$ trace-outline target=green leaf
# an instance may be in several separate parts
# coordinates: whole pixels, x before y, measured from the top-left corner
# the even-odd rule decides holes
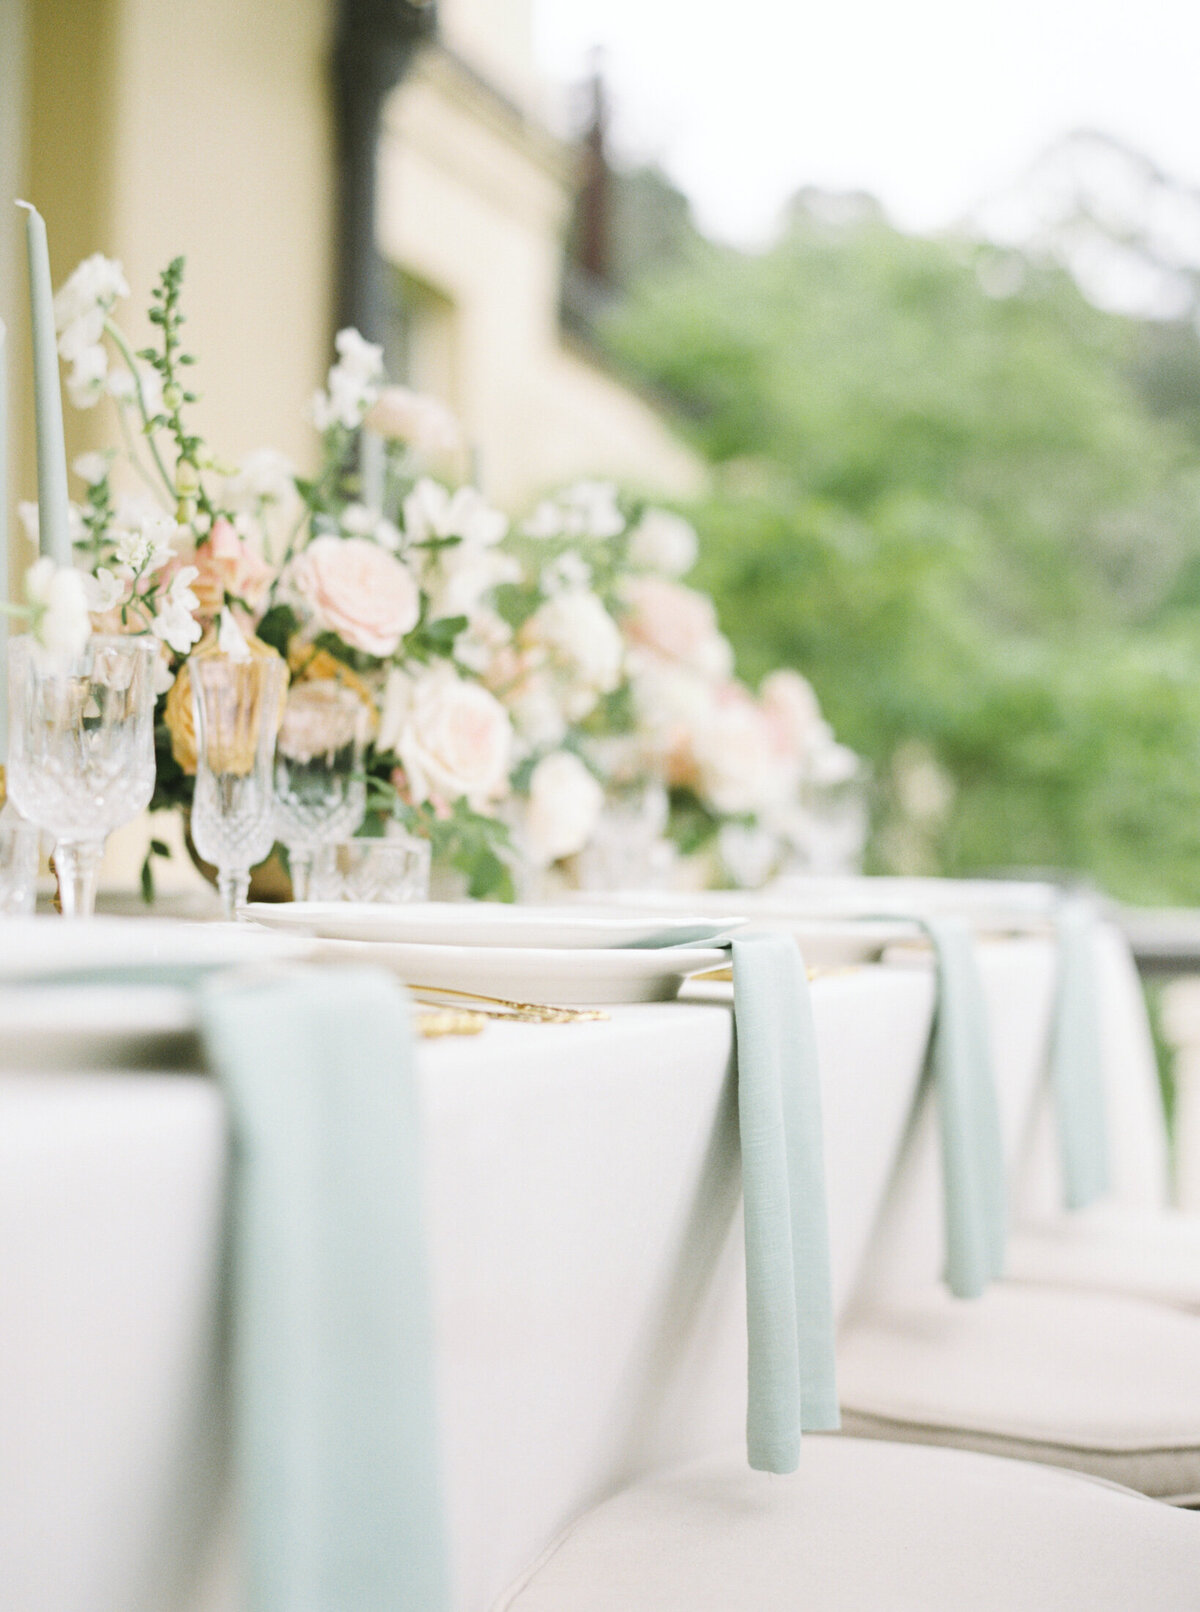
[[[264,614],[257,627],[256,634],[260,640],[275,649],[286,658],[288,643],[299,627],[299,620],[292,608],[285,604],[277,604]]]

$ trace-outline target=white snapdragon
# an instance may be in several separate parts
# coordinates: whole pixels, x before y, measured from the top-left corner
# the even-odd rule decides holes
[[[201,603],[189,585],[200,575],[196,566],[183,566],[174,574],[164,596],[160,596],[156,613],[151,625],[151,632],[178,654],[187,654],[190,649],[202,637],[202,629],[196,617]]]
[[[520,580],[520,563],[498,547],[509,526],[503,513],[491,507],[475,488],[461,487],[452,494],[432,478],[420,478],[404,502],[404,523],[412,561],[421,567],[422,581],[430,597],[430,620],[461,615],[471,618],[477,611],[485,595],[500,583]]]
[[[112,372],[107,381],[105,390],[122,407],[134,404],[140,387],[142,404],[147,418],[152,418],[160,413],[163,401],[162,380],[157,370],[143,360],[136,360],[136,376],[123,366]]]
[[[694,528],[684,518],[666,510],[651,508],[646,510],[630,536],[628,554],[630,562],[636,567],[657,572],[668,577],[678,577],[687,573],[694,565],[698,554],[698,539]]]
[[[445,486],[429,477],[421,477],[404,501],[404,524],[409,543],[420,544],[435,539],[459,538],[465,543],[491,548],[503,539],[508,529],[507,516],[491,507],[476,489],[464,485],[451,494]]]
[[[95,406],[103,396],[108,375],[108,357],[106,349],[99,344],[84,349],[74,361],[66,380],[68,395],[74,407],[83,410]]]
[[[117,563],[137,575],[156,571],[173,556],[175,543],[180,530],[173,518],[166,515],[148,498],[123,498],[118,505],[110,534]]]
[[[56,328],[61,332],[83,321],[90,321],[90,327],[96,330],[95,339],[99,339],[104,317],[119,299],[129,296],[130,290],[121,263],[97,253],[83,260],[55,295],[54,308]],[[97,312],[100,316],[99,327],[95,323]]]
[[[225,479],[222,500],[225,507],[234,514],[261,515],[265,508],[288,505],[295,500],[294,467],[282,452],[268,448],[255,451],[243,458],[236,472]]]
[[[59,566],[50,557],[41,557],[29,568],[25,576],[25,594],[30,610],[30,622],[32,635],[41,652],[57,661],[69,661],[80,654],[88,641],[91,629],[83,573],[70,566]]]
[[[323,432],[336,425],[352,430],[361,424],[364,414],[377,396],[383,372],[383,351],[381,346],[366,341],[356,329],[347,328],[338,332],[334,343],[339,358],[328,373],[326,389],[315,394],[312,404],[312,417],[318,429]]]
[[[72,366],[66,382],[74,406],[85,408],[93,406],[103,394],[108,370],[108,356],[103,344],[105,320],[118,299],[130,295],[121,264],[98,253],[80,263],[55,296],[54,311],[60,357]]]
[[[72,470],[89,488],[102,483],[108,476],[113,455],[103,452],[89,452],[79,456],[73,461]]]
[[[547,597],[574,590],[589,588],[592,580],[592,568],[576,550],[567,550],[543,568],[539,580],[540,590]]]
[[[619,507],[617,487],[611,482],[581,481],[559,492],[553,498],[540,502],[523,528],[527,536],[542,539],[565,537],[574,539],[605,540],[618,536],[625,528],[625,519]]]
[[[126,581],[107,567],[99,567],[94,574],[83,574],[83,580],[88,609],[95,614],[105,614],[124,601],[128,591]]]

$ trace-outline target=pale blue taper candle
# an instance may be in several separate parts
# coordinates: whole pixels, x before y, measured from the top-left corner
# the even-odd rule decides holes
[[[16,203],[27,210],[27,235],[36,422],[40,553],[65,566],[72,562],[67,471],[51,276],[45,223],[38,211],[28,202]]]
[[[0,319],[0,766],[5,763],[7,756],[7,733],[8,713],[7,690],[7,657],[8,617],[3,608],[9,601],[9,558],[7,448],[8,419],[7,414],[7,333],[5,323]]]

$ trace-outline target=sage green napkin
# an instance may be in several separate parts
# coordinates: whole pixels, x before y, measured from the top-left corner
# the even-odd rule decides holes
[[[227,1093],[234,1137],[233,1210],[236,1433],[250,1608],[255,1612],[441,1612],[449,1605],[437,1470],[430,1311],[421,1230],[417,1112],[407,999],[387,975],[369,970],[303,971],[252,984],[211,982],[200,993],[201,1023],[210,1059]]]
[[[1065,1204],[1070,1209],[1082,1209],[1104,1195],[1109,1187],[1109,1160],[1100,1022],[1100,1006],[1095,953],[1095,916],[1091,903],[1082,897],[1065,897],[1057,910],[1058,980],[1050,1060],[1050,1084],[1055,1113]]]
[[[920,917],[915,919],[928,936],[935,952],[937,997],[926,1066],[937,1096],[944,1184],[945,1279],[952,1294],[963,1299],[980,1297],[988,1283],[1002,1274],[1006,1226],[1005,1163],[1001,1122],[991,1055],[986,1004],[970,929],[961,919]]]
[[[731,940],[741,1157],[743,1175],[749,1360],[747,1431],[749,1465],[778,1474],[796,1470],[802,1431],[830,1430],[839,1426],[817,1047],[805,968],[794,939],[787,935],[755,934]]]

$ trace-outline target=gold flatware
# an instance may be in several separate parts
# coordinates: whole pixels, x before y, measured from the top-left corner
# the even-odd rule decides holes
[[[419,1035],[425,1040],[451,1036],[467,1036],[480,1034],[485,1027],[486,1021],[484,1015],[475,1012],[453,1009],[439,1009],[418,1013],[416,1022]]]
[[[521,1002],[444,987],[428,987],[413,983],[408,988],[421,1003],[438,1008],[458,1009],[479,1017],[518,1022],[559,1024],[608,1020],[610,1015],[602,1009],[561,1007],[547,1004]]]

